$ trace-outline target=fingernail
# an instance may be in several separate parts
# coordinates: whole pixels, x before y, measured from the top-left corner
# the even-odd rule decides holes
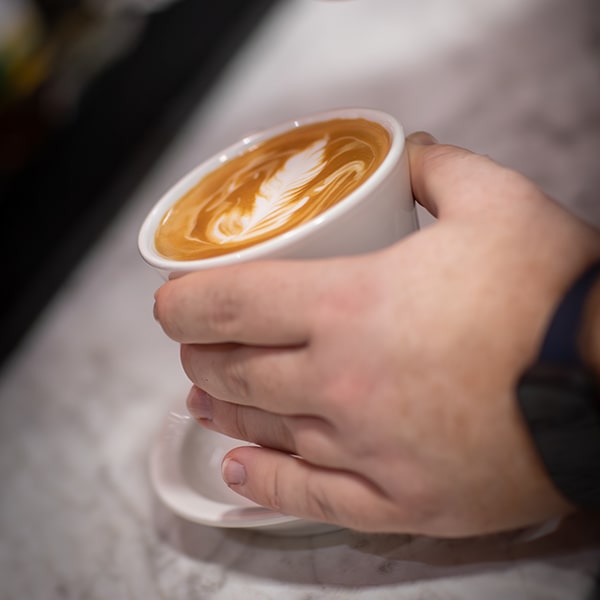
[[[246,471],[244,466],[240,463],[231,459],[225,458],[222,464],[222,476],[225,482],[229,485],[243,485],[246,480]]]
[[[438,143],[437,139],[429,133],[425,131],[419,131],[409,135],[407,139],[411,142],[420,145],[432,145]]]
[[[158,321],[158,314],[157,303],[155,302],[153,306],[153,316],[156,321]]]
[[[189,392],[186,403],[188,410],[193,417],[198,420],[212,420],[212,397],[204,391],[195,386]]]

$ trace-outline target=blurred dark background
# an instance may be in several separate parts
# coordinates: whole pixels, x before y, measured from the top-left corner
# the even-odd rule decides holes
[[[100,235],[189,114],[276,0],[170,0],[0,0],[0,200],[2,231],[0,238],[3,282],[0,297],[0,366],[18,345],[33,322],[79,260]]]

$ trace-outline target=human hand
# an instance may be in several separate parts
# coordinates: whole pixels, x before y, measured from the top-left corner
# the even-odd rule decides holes
[[[535,356],[555,304],[579,272],[600,253],[599,235],[553,202],[523,177],[467,150],[436,144],[427,134],[415,134],[408,142],[413,194],[439,221],[385,250],[368,255],[317,261],[266,261],[191,274],[163,285],[156,294],[155,313],[166,333],[181,344],[182,365],[194,385],[187,402],[191,413],[207,428],[260,445],[230,450],[223,463],[223,476],[232,489],[262,505],[284,513],[367,531],[407,532],[446,536],[470,535],[523,526],[567,513],[572,509],[548,481],[520,419],[514,392],[516,381]]]

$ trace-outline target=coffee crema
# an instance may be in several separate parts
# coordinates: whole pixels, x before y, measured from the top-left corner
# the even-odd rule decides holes
[[[207,258],[237,251],[274,237],[314,218],[344,198],[369,178],[383,161],[391,146],[391,137],[383,126],[365,119],[337,119],[301,126],[249,147],[244,153],[225,162],[198,182],[165,213],[155,233],[155,249],[164,257],[183,261]]]

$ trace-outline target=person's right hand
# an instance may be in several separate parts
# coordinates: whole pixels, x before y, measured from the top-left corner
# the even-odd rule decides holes
[[[182,364],[194,385],[188,402],[191,413],[206,427],[263,446],[238,448],[228,453],[222,468],[230,488],[262,505],[289,514],[363,530],[409,532],[451,536],[481,533],[526,525],[572,510],[548,480],[521,420],[515,398],[515,382],[535,357],[550,316],[560,297],[585,266],[600,255],[600,235],[559,207],[523,176],[460,148],[436,144],[425,134],[410,137],[408,144],[413,191],[417,200],[439,218],[438,222],[381,252],[361,256],[315,261],[267,261],[196,273],[166,283],[156,295],[156,315],[167,334],[182,344]]]

